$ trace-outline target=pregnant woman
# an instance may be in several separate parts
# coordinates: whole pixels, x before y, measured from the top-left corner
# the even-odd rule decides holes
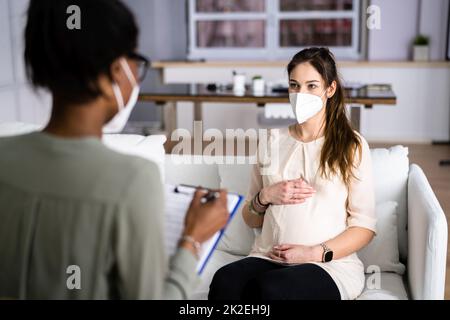
[[[252,228],[262,228],[261,233],[256,239],[249,257],[225,266],[216,272],[210,287],[209,298],[213,300],[232,299],[262,299],[266,300],[293,299],[356,299],[364,288],[364,267],[356,253],[368,244],[375,234],[374,192],[370,151],[366,140],[352,129],[345,112],[344,90],[339,79],[335,59],[327,48],[308,48],[295,55],[288,66],[290,101],[298,123],[288,128],[272,131],[266,144],[259,143],[258,162],[253,169],[248,196],[243,211],[244,221]]]

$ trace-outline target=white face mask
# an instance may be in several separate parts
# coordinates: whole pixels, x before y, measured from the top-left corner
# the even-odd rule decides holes
[[[323,106],[322,98],[326,91],[319,97],[315,95],[303,93],[291,93],[289,96],[291,105],[295,116],[299,124],[304,123],[313,117],[322,110]]]
[[[120,133],[124,128],[127,122],[132,111],[138,100],[140,89],[140,87],[133,74],[126,60],[123,57],[120,61],[122,67],[126,75],[133,87],[128,103],[124,106],[123,96],[119,87],[117,83],[113,83],[112,87],[118,106],[118,112],[103,128],[103,133]]]

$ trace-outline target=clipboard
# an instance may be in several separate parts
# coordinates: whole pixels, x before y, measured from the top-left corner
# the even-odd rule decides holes
[[[166,201],[164,223],[165,221],[165,238],[166,252],[171,256],[175,253],[178,247],[178,242],[184,229],[184,224],[185,216],[196,188],[191,186],[183,185],[173,185],[167,184],[165,187],[165,193]],[[203,272],[208,262],[224,233],[227,226],[225,226],[222,230],[218,231],[213,237],[203,243],[199,259],[196,270],[199,275]],[[227,225],[228,225],[240,206],[243,200],[243,196],[235,193],[227,193],[227,205],[230,216]]]

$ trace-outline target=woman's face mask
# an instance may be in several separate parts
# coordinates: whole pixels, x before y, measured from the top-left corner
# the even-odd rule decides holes
[[[324,104],[321,98],[326,94],[326,89],[321,96],[317,96],[312,94],[302,93],[291,93],[289,96],[291,105],[295,116],[299,124],[303,124],[312,118],[322,110]]]
[[[140,89],[140,87],[130,68],[128,63],[126,59],[123,58],[119,61],[125,73],[133,88],[129,99],[126,105],[124,105],[124,100],[120,88],[117,83],[113,82],[112,87],[118,107],[118,112],[103,128],[103,133],[120,133],[124,128],[128,120],[130,115],[136,104],[138,100]]]

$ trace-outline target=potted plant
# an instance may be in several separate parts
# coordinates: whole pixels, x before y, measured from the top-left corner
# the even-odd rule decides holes
[[[419,35],[414,39],[413,48],[413,60],[416,61],[429,61],[429,37],[423,35]]]

